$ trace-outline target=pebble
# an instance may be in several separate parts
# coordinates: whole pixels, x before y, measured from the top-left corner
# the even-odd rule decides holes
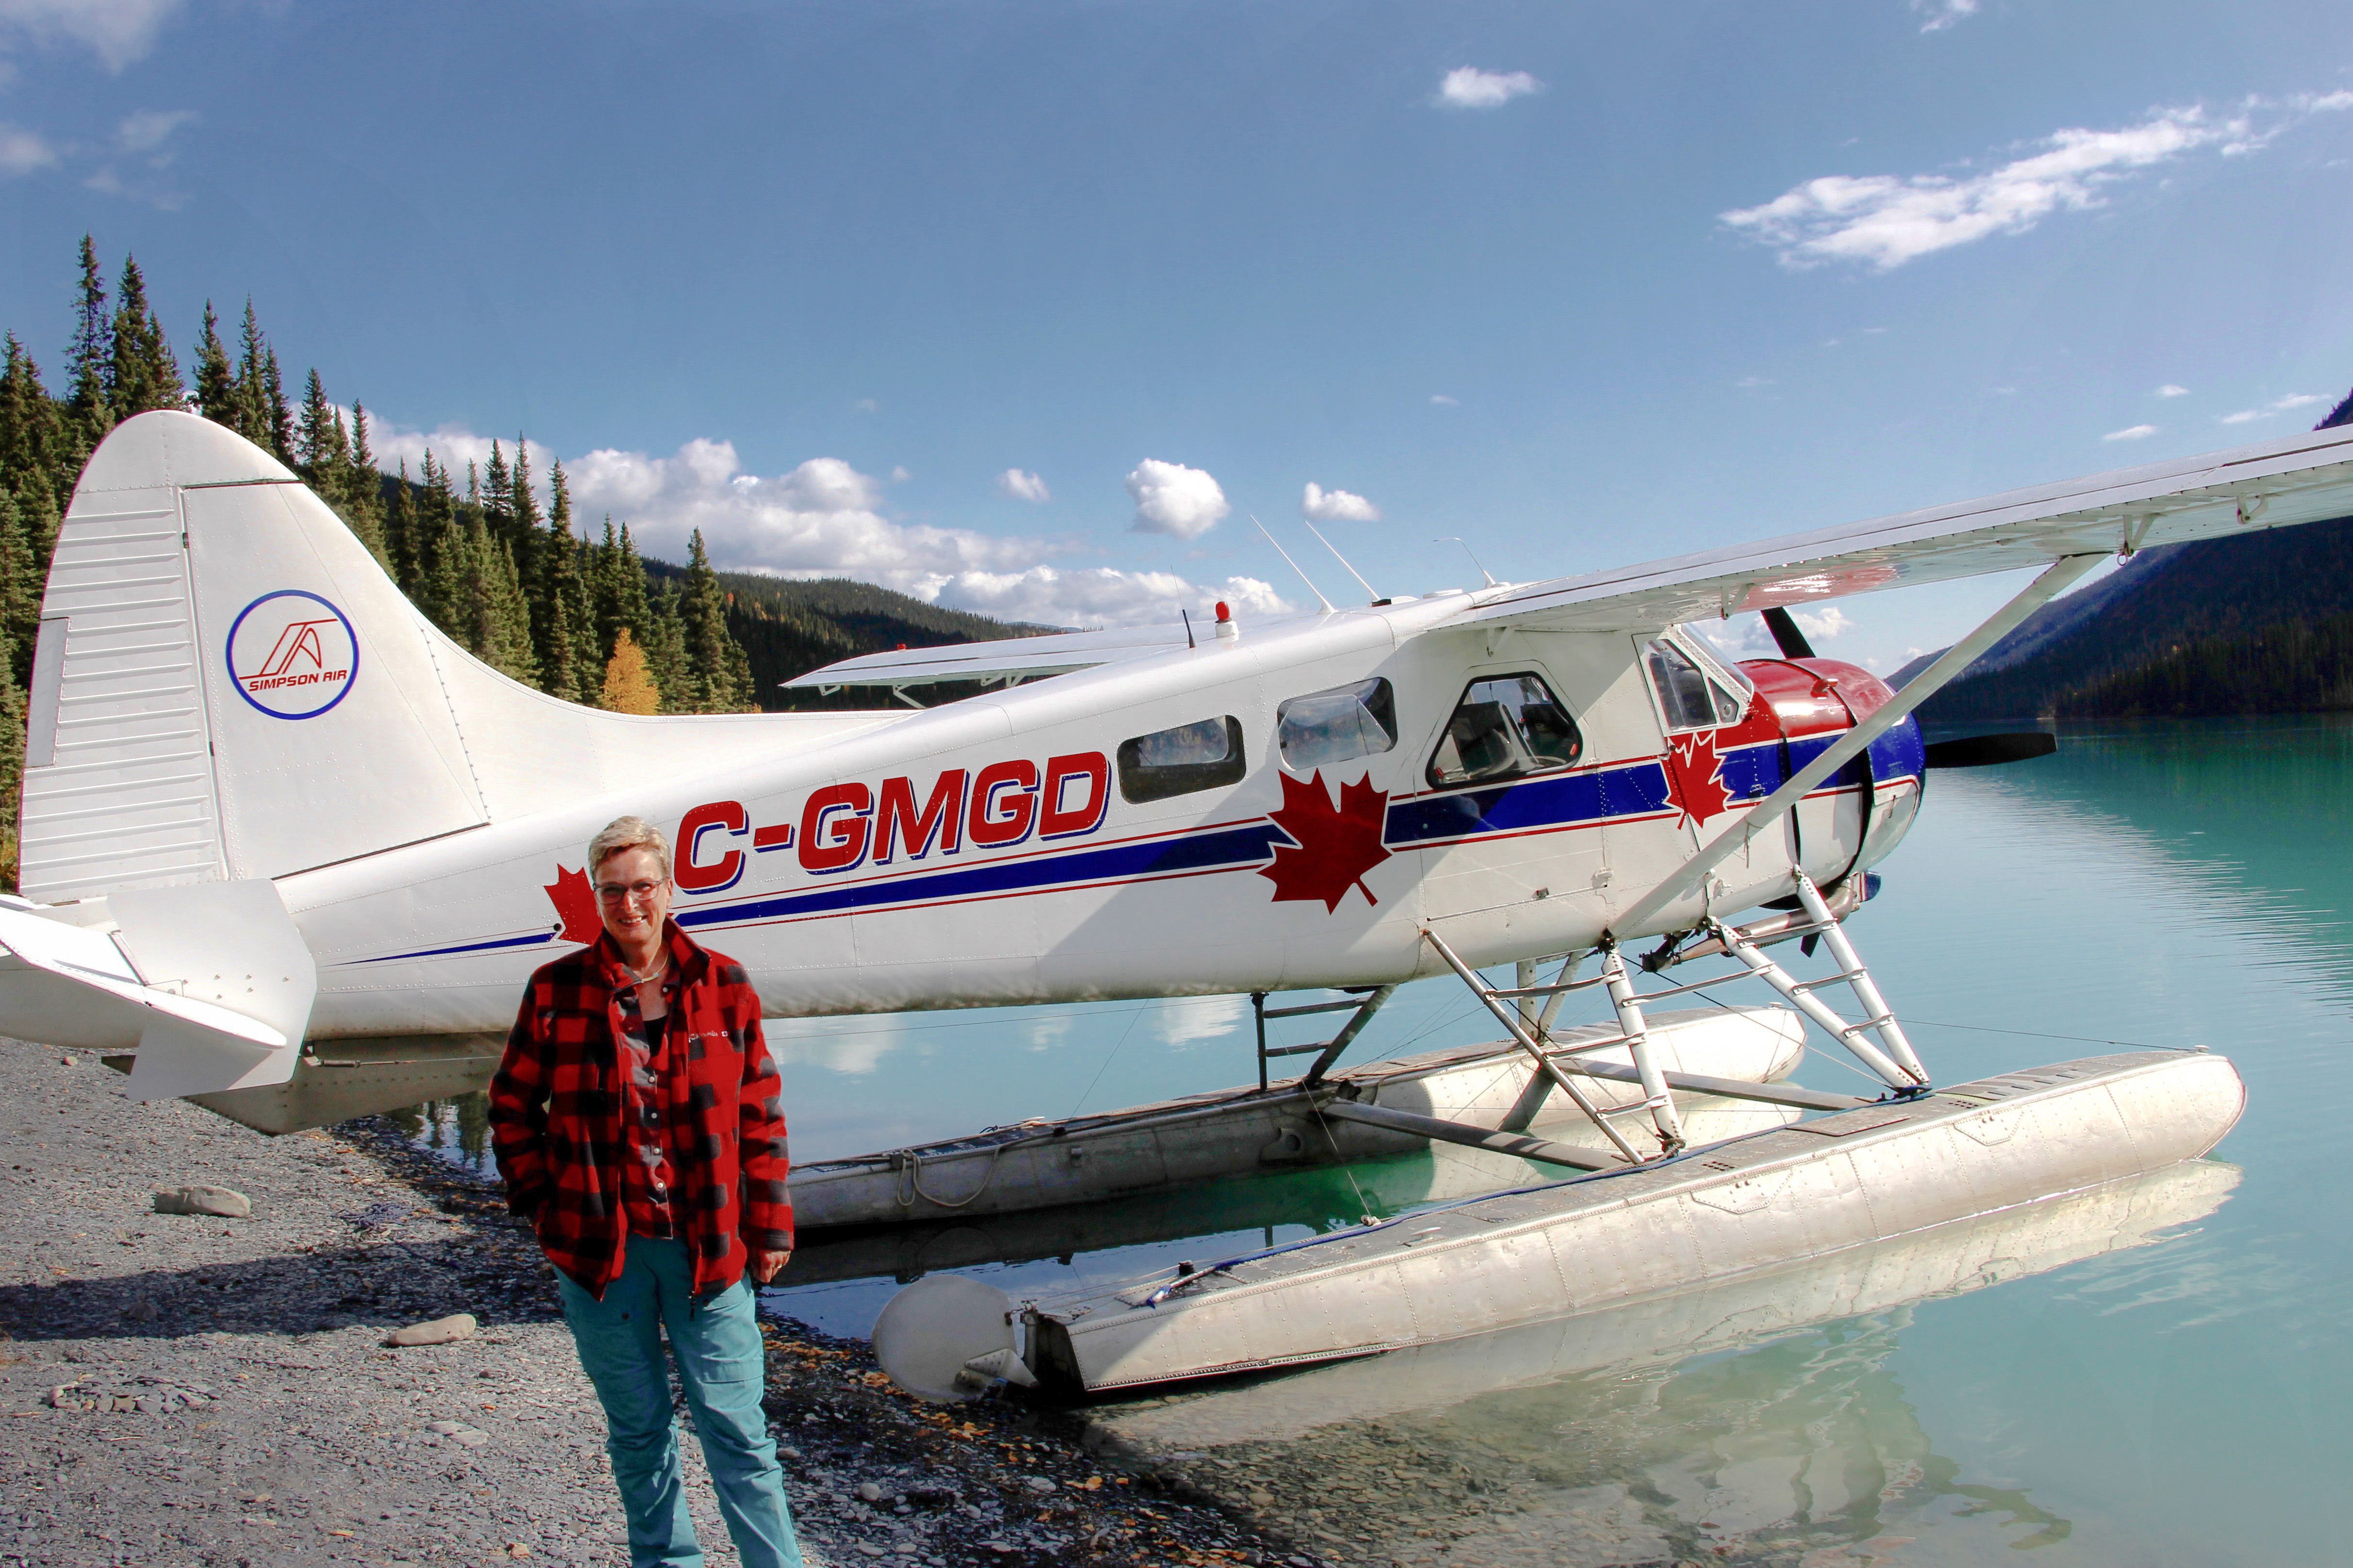
[[[230,1189],[207,1184],[191,1184],[176,1187],[156,1189],[153,1200],[153,1211],[160,1214],[206,1215],[226,1218],[250,1218],[253,1205],[247,1195]]]
[[[478,1321],[471,1313],[460,1312],[430,1321],[411,1324],[393,1331],[384,1342],[390,1347],[412,1347],[443,1344],[471,1338],[478,1330]]]

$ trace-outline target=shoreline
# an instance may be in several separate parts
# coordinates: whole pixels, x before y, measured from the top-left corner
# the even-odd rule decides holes
[[[410,1142],[381,1119],[270,1140],[182,1101],[132,1106],[96,1058],[0,1041],[0,1131],[10,1152],[0,1199],[0,1477],[16,1505],[0,1512],[0,1565],[174,1564],[253,1568],[282,1562],[601,1564],[627,1563],[621,1516],[604,1458],[602,1415],[578,1368],[545,1263],[527,1228],[507,1215],[497,1186]],[[815,1563],[1278,1563],[1308,1568],[1343,1560],[1293,1540],[1256,1502],[1131,1452],[1084,1415],[1008,1398],[927,1405],[887,1384],[865,1345],[767,1318],[769,1411],[803,1547]],[[154,1189],[203,1181],[249,1195],[249,1219],[154,1214]],[[691,1509],[711,1562],[734,1561],[695,1443],[683,1440]],[[470,1339],[395,1351],[382,1342],[392,1329],[459,1311],[481,1321]]]

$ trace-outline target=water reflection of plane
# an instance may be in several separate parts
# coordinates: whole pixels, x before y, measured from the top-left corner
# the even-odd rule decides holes
[[[1124,1247],[1258,1232],[1272,1246],[1276,1230],[1303,1226],[1320,1234],[1353,1227],[1368,1213],[1381,1218],[1425,1204],[1480,1195],[1515,1186],[1556,1181],[1563,1173],[1555,1167],[1484,1151],[1434,1144],[1421,1152],[1390,1158],[1255,1175],[1120,1201],[982,1215],[962,1220],[805,1232],[780,1284],[788,1288],[887,1276],[903,1283],[944,1269],[1032,1262]],[[1696,1141],[1712,1142],[1787,1121],[1779,1110],[1694,1096],[1684,1111]]]
[[[1514,1509],[1480,1503],[1447,1519],[1445,1498],[1419,1492],[1363,1520],[1362,1543],[1413,1557],[1418,1526],[1465,1551],[1467,1537],[1493,1535],[1498,1547],[1550,1540],[1556,1563],[1580,1560],[1579,1531],[1593,1532],[1593,1560],[1698,1555],[1730,1541],[1742,1551],[1797,1547],[1821,1568],[1848,1568],[1845,1548],[1929,1510],[1989,1515],[2012,1546],[2062,1540],[2070,1527],[2019,1493],[1966,1484],[1957,1465],[1937,1455],[1887,1363],[1915,1305],[2160,1240],[2160,1232],[2211,1215],[2240,1180],[2235,1166],[2194,1160],[2146,1175],[1704,1287],[1482,1336],[1092,1410],[1094,1421],[1115,1441],[1153,1456],[1225,1449],[1279,1497],[1291,1468],[1311,1492],[1314,1477],[1392,1463],[1377,1447],[1474,1456]]]

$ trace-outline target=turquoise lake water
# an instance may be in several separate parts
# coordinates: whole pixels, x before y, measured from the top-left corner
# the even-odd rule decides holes
[[[1591,1321],[1409,1363],[1391,1358],[1105,1412],[1140,1443],[1377,1475],[1358,1438],[1366,1420],[1423,1448],[1454,1447],[1503,1478],[1477,1517],[1414,1536],[1427,1502],[1358,1497],[1351,1530],[1399,1561],[1599,1563],[1706,1552],[1813,1567],[1965,1563],[2255,1564],[2353,1562],[2348,1481],[2353,1479],[2353,1205],[2338,1155],[2352,1111],[2353,721],[2291,718],[2070,729],[2056,757],[1999,769],[1933,774],[1920,824],[1881,869],[1885,890],[1848,927],[1940,1083],[2128,1046],[2202,1047],[2231,1056],[2249,1086],[2248,1111],[2215,1159],[2139,1200],[2146,1223],[2119,1247],[2105,1211],[2024,1216],[2004,1280],[1810,1322],[1802,1303],[1836,1294],[1819,1277]],[[1254,1074],[1246,997],[777,1024],[797,1158],[807,1161],[1250,1081]],[[985,1276],[1017,1296],[1049,1293],[1333,1228],[1409,1205],[1444,1177],[1442,1154],[1260,1182],[1045,1226],[987,1225],[805,1259],[818,1275],[769,1293],[770,1310],[860,1334],[902,1279],[944,1264]],[[1434,980],[1402,990],[1349,1058],[1371,1059],[1493,1037],[1466,991]],[[422,1137],[477,1148],[478,1118],[449,1110]],[[1799,1075],[1823,1089],[1856,1081],[1820,1054]],[[1772,1326],[1778,1300],[1801,1326]]]

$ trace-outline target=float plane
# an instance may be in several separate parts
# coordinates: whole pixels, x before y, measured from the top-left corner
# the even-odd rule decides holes
[[[1774,1149],[1803,1130],[1910,1110],[1804,1149],[1897,1148],[2002,1100],[1938,1089],[1844,929],[1922,807],[1928,770],[2035,751],[2017,736],[1926,746],[1912,711],[2031,613],[2120,553],[2353,513],[2353,428],[2316,433],[1621,569],[1271,616],[891,651],[840,661],[788,684],[874,693],[867,710],[640,718],[585,709],[525,688],[469,656],[417,611],[334,512],[263,450],[200,416],[157,411],[126,421],[92,454],[58,533],[32,662],[17,898],[0,899],[0,1031],[108,1056],[138,1101],[182,1096],[268,1132],[323,1124],[482,1085],[531,970],[599,929],[581,847],[612,817],[635,813],[671,831],[681,926],[738,959],[774,1013],[795,1016],[1220,994],[1257,1000],[1261,1085],[1149,1109],[1142,1121],[1039,1125],[796,1173],[804,1224],[956,1213],[940,1185],[961,1161],[1001,1209],[1181,1184],[1218,1173],[1213,1145],[1256,1163],[1449,1142],[1681,1192],[1704,1148]],[[1812,655],[1789,612],[1893,587],[2031,569],[2030,584],[1899,692],[1860,667]],[[2140,1167],[2204,1152],[2238,1114],[2229,1064],[2130,1058],[2020,1095],[2147,1100],[2120,1132]],[[1329,1071],[1396,985],[1451,973],[1474,989],[1508,1038],[1474,1089],[1443,1061]],[[1765,1007],[1660,1013],[1670,969],[1708,960],[1767,988]],[[1810,1028],[1883,1086],[1871,1102],[1782,1083]],[[1121,1381],[1076,1348],[1115,1312],[1039,1329],[1037,1355],[1089,1384]],[[1781,656],[1732,661],[1686,627],[1764,611]],[[1269,1047],[1267,1021],[1317,1011],[1349,1015],[1333,1041]],[[1559,998],[1588,986],[1608,994],[1613,1025],[1555,1032]],[[1831,980],[1798,980],[1766,950],[1788,940],[1831,950]],[[1770,1119],[1725,1144],[1705,1119],[1728,1104]],[[1171,1281],[1150,1315],[1219,1294]],[[2083,1173],[2028,1165],[2020,1180],[2046,1192]],[[1267,1060],[1313,1053],[1305,1074],[1270,1083]],[[1275,993],[1327,990],[1332,1000],[1268,1007]],[[1901,1181],[1952,1187],[1932,1160]],[[2145,1135],[2191,1100],[2177,1137]]]

